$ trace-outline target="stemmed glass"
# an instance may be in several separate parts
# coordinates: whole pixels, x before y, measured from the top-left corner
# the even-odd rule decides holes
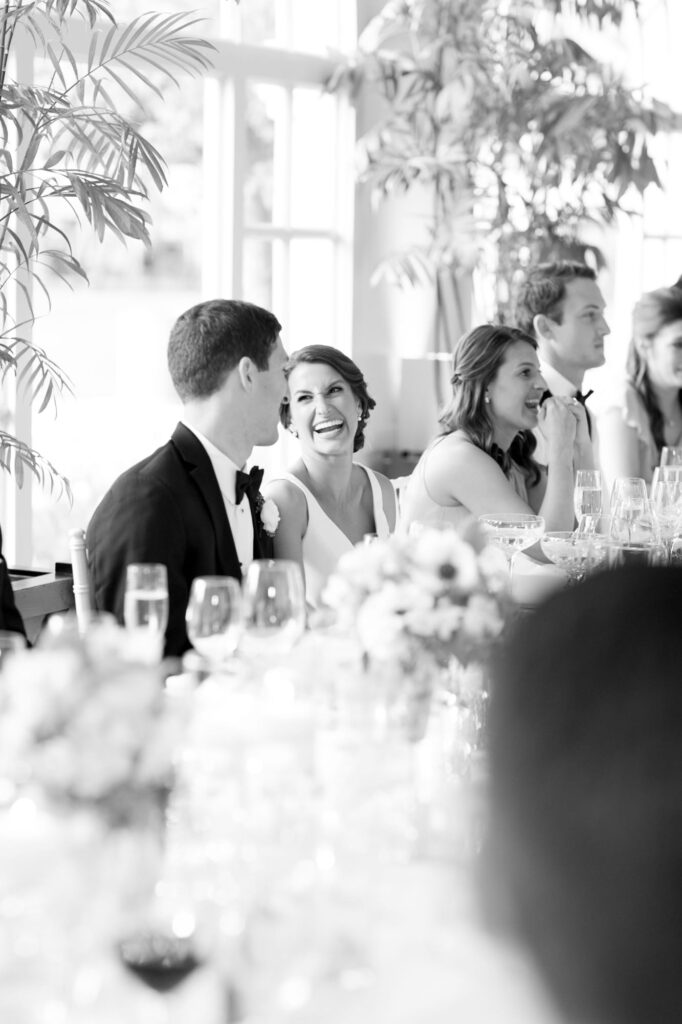
[[[610,503],[611,525],[611,534],[614,541],[627,544],[633,541],[639,543],[643,538],[638,535],[650,533],[650,526],[653,516],[644,479],[633,477],[620,477],[615,480],[612,490]]]
[[[527,513],[491,513],[479,516],[478,520],[493,543],[500,547],[508,561],[510,581],[512,576],[513,560],[516,553],[531,546],[538,541],[544,532],[545,522],[543,516]]]
[[[651,501],[652,510],[657,522],[660,534],[661,542],[664,548],[666,561],[670,562],[673,542],[678,535],[682,526],[682,480],[666,474],[664,478],[659,477],[652,486]]]
[[[186,615],[187,634],[195,650],[209,662],[216,665],[225,662],[236,651],[242,631],[243,617],[243,601],[241,587],[238,581],[228,576],[196,577],[192,583]]]
[[[588,515],[581,518],[581,524],[586,520],[588,528],[582,531],[554,531],[545,533],[540,540],[541,547],[546,557],[566,573],[570,585],[579,582],[590,572],[595,570],[605,562],[609,551],[609,542],[607,538],[597,533],[595,527],[599,517]]]
[[[300,638],[305,630],[306,614],[304,581],[300,566],[295,562],[287,560],[254,560],[249,566],[243,584],[244,608],[244,630],[241,648],[245,654],[269,654],[276,655],[288,653]]]
[[[141,657],[151,662],[160,660],[163,649],[163,642],[169,614],[169,603],[167,570],[165,565],[156,563],[132,563],[127,566],[124,600],[124,622],[133,637]]]
[[[597,470],[577,470],[574,491],[574,507],[576,520],[579,524],[583,517],[592,517],[595,522],[602,512],[602,482],[601,473]]]

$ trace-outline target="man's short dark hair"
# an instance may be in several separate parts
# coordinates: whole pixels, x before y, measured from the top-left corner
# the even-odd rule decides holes
[[[564,260],[539,264],[530,268],[517,289],[514,303],[513,320],[515,326],[535,337],[534,319],[538,314],[546,315],[558,323],[562,323],[563,311],[563,303],[566,293],[566,284],[572,280],[581,279],[596,280],[596,272],[585,264],[575,261]]]
[[[489,722],[491,819],[484,859],[491,879],[502,885],[513,929],[529,948],[566,1018],[610,1024],[678,1024],[682,1005],[682,884],[682,672],[680,666],[680,616],[682,612],[682,569],[640,566],[604,572],[555,596],[519,624],[496,659]]]
[[[193,398],[205,398],[216,392],[222,385],[226,377],[238,364],[242,357],[250,357],[259,370],[267,370],[271,353],[281,331],[281,325],[272,313],[256,305],[244,301],[217,299],[196,304],[179,316],[171,331],[167,352],[169,370],[174,387],[183,401]]]

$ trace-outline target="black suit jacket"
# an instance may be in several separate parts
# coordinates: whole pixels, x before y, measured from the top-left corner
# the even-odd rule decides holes
[[[7,564],[2,554],[2,533],[0,529],[0,629],[16,632],[25,636],[25,629],[22,617],[16,606]]]
[[[219,486],[208,455],[197,437],[184,424],[178,424],[170,441],[141,462],[126,471],[116,480],[95,511],[87,529],[86,544],[96,607],[112,612],[122,623],[126,566],[135,562],[158,562],[167,565],[169,590],[169,620],[166,633],[165,656],[178,656],[191,646],[185,629],[185,615],[192,579],[204,575],[228,575],[241,580],[241,569]],[[254,558],[272,557],[272,543],[254,514]]]

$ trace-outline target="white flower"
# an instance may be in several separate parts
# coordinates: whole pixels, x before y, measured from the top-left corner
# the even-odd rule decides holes
[[[268,498],[263,500],[260,510],[260,516],[261,522],[266,533],[270,537],[274,536],[280,521],[280,513],[278,507],[274,501]]]

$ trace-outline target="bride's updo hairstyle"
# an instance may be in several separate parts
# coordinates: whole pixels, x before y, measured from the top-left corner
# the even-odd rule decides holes
[[[494,380],[510,346],[518,342],[525,342],[537,351],[536,340],[520,329],[504,325],[484,324],[473,329],[458,340],[453,351],[452,397],[439,416],[443,435],[462,429],[474,444],[495,459],[506,474],[513,460],[523,471],[530,486],[536,484],[540,478],[540,470],[532,455],[537,444],[532,431],[522,430],[516,436],[508,452],[504,454],[494,441],[494,424],[485,399],[487,388]]]
[[[323,345],[309,345],[292,353],[283,369],[287,381],[293,369],[303,363],[312,364],[321,363],[330,366],[350,387],[355,398],[359,402],[361,410],[354,439],[353,451],[357,453],[364,445],[364,435],[370,412],[377,404],[369,394],[364,376],[358,366],[346,355],[334,347]],[[283,426],[288,429],[291,419],[288,396],[280,405],[280,420]]]

